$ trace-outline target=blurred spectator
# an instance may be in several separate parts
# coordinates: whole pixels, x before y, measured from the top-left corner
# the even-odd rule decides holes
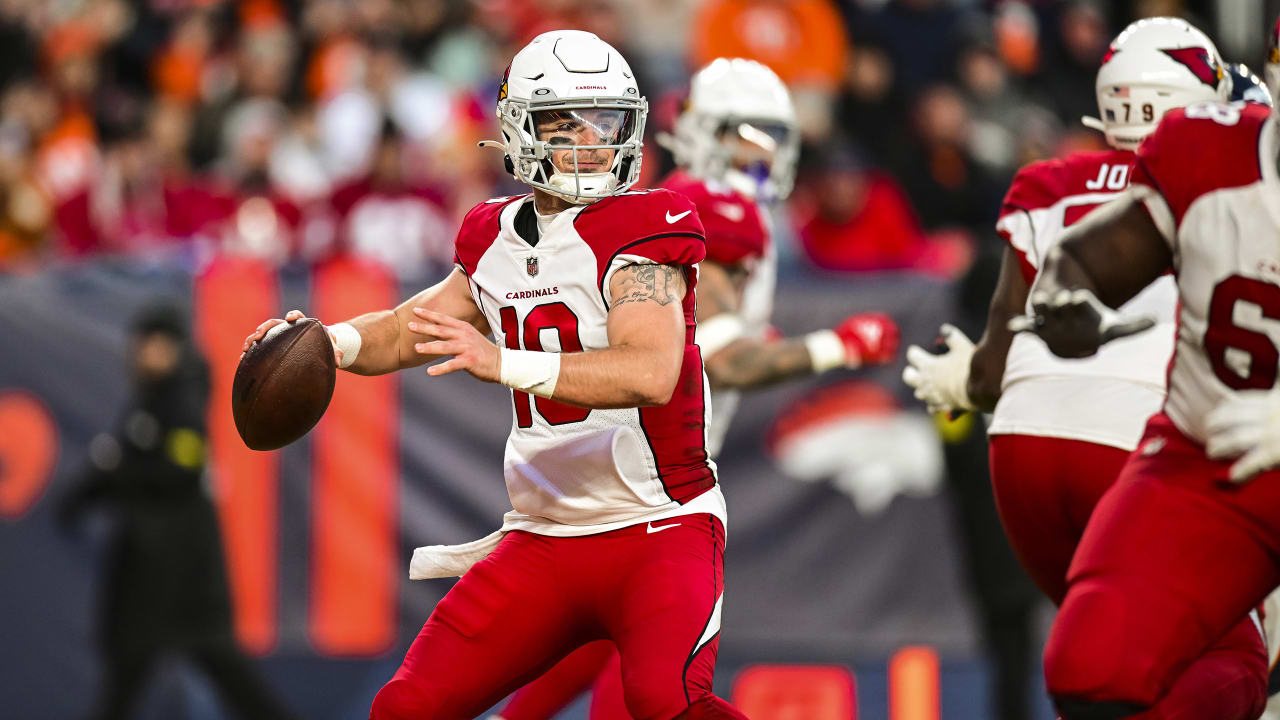
[[[207,366],[187,337],[185,318],[173,308],[159,306],[146,309],[135,321],[128,362],[136,391],[117,433],[98,435],[89,449],[92,468],[59,507],[60,521],[69,528],[93,505],[109,505],[116,519],[101,603],[101,641],[106,674],[95,716],[113,720],[131,715],[164,652],[184,653],[207,673],[223,697],[240,717],[277,720],[293,717],[272,695],[233,639],[228,584],[217,516],[203,479],[206,459],[205,421],[209,386]]]
[[[1045,157],[1052,149],[1037,150],[1025,147],[1024,140],[1040,144],[1044,139],[1028,132],[1030,127],[1058,129],[1052,114],[1031,102],[1019,89],[995,46],[984,36],[967,46],[960,54],[957,68],[961,88],[965,95],[972,119],[969,147],[974,157],[1001,186],[1006,185],[1018,168],[1034,159]]]
[[[915,93],[951,77],[956,56],[961,13],[951,3],[940,0],[890,0],[873,11],[856,11],[852,16],[855,37],[871,36],[886,50],[893,66],[894,90],[897,95],[909,101]]]
[[[831,133],[834,100],[846,72],[848,48],[843,21],[836,6],[829,0],[708,0],[698,11],[694,21],[690,47],[691,67],[701,67],[718,57],[740,57],[759,61],[774,70],[791,91],[802,135],[808,143],[820,141]]]
[[[1090,0],[1072,0],[1061,13],[1058,25],[1059,46],[1048,61],[1038,81],[1044,86],[1053,88],[1049,98],[1061,121],[1066,125],[1077,126],[1082,115],[1097,113],[1095,81],[1099,65],[1113,34],[1108,28],[1100,7]]]
[[[421,275],[429,262],[436,268],[447,267],[453,260],[453,227],[442,208],[439,195],[427,186],[415,180],[406,167],[413,161],[413,154],[406,149],[404,140],[393,124],[388,122],[383,125],[371,173],[335,191],[332,203],[338,222],[338,240],[352,253],[376,260],[395,272],[408,276]]]
[[[962,228],[977,237],[988,234],[997,210],[1001,189],[991,181],[972,155],[970,149],[972,123],[966,104],[957,90],[948,85],[936,85],[922,92],[912,109],[911,121],[915,141],[898,160],[897,172],[926,229]]]
[[[830,270],[857,271],[911,268],[924,260],[927,244],[920,224],[899,186],[886,174],[868,168],[859,154],[848,145],[836,144],[822,151],[818,169],[803,185],[798,205],[799,239],[808,258],[819,267]]]

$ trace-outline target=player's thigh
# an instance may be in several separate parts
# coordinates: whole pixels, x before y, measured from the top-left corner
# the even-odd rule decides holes
[[[556,580],[554,539],[522,533],[509,533],[489,557],[472,567],[442,599],[409,648],[397,673],[377,694],[370,717],[377,720],[406,718],[440,720],[471,718],[486,710],[525,682],[532,679],[589,638],[579,621],[580,613],[569,604]]]
[[[1003,526],[1020,561],[1040,588],[1054,603],[1061,603],[1066,590],[1066,573],[1089,516],[1098,500],[1119,474],[1128,453],[1120,449],[1082,441],[1013,434],[998,434],[990,436],[990,462],[993,490]]]
[[[1152,465],[1134,456],[1117,483],[1101,500],[1083,537],[1068,574],[1069,589],[1046,646],[1045,670],[1050,691],[1057,695],[1151,703],[1167,692],[1174,679],[1263,599],[1280,579],[1273,556],[1246,519],[1211,495],[1187,489],[1150,474]]]
[[[624,591],[613,608],[602,608],[607,628],[620,651],[623,692],[628,712],[639,720],[673,717],[710,692],[718,641],[723,590],[724,529],[718,520],[709,515],[693,515],[670,519],[683,523],[679,528],[650,535],[637,535],[626,553]]]
[[[615,649],[592,686],[591,701],[588,716],[589,720],[631,720],[631,716],[626,707],[622,681],[620,657]]]

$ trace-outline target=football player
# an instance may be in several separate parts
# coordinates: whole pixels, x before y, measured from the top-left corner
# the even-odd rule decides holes
[[[1066,596],[1069,565],[1095,506],[1119,474],[1130,452],[1138,445],[1147,419],[1160,409],[1165,397],[1165,376],[1175,336],[1176,287],[1172,276],[1163,276],[1128,300],[1124,313],[1145,316],[1153,331],[1114,342],[1088,360],[1059,360],[1034,335],[1011,335],[1006,322],[1026,309],[1028,295],[1046,259],[1070,227],[1125,191],[1135,158],[1134,151],[1168,111],[1192,103],[1226,99],[1233,85],[1225,79],[1215,46],[1204,34],[1180,19],[1156,18],[1134,22],[1113,41],[1102,62],[1096,83],[1101,119],[1085,118],[1086,124],[1103,132],[1112,151],[1080,153],[1027,166],[1017,174],[1003,204],[996,228],[1009,243],[984,334],[976,347],[954,326],[942,326],[947,352],[937,357],[917,347],[910,348],[904,378],[934,411],[995,410],[989,431],[993,486],[1000,514],[1014,549],[1037,584],[1058,605]],[[1253,661],[1260,639],[1253,621],[1242,617],[1214,657],[1222,667],[1191,674],[1166,697],[1161,710],[1189,712],[1198,707],[1218,718],[1248,718],[1258,711]],[[1203,693],[1206,685],[1235,677],[1242,687],[1234,706],[1220,695]],[[1242,94],[1248,89],[1243,78],[1236,87]],[[1137,327],[1118,326],[1115,335]]]
[[[713,457],[719,452],[741,391],[841,367],[850,368],[891,361],[896,354],[899,332],[891,317],[876,313],[854,314],[835,327],[788,339],[771,338],[770,316],[776,277],[776,252],[771,243],[766,214],[768,207],[786,198],[792,189],[799,144],[795,113],[787,88],[771,69],[753,60],[719,58],[692,75],[688,102],[676,122],[673,135],[660,138],[671,148],[678,168],[661,186],[690,198],[702,220],[707,240],[707,258],[699,265],[696,343],[700,346],[711,387],[712,418],[707,445]],[[547,720],[594,684],[590,716],[594,720],[628,719],[621,697],[617,658],[607,645],[581,648],[546,675],[518,692],[494,720]]]
[[[666,190],[635,191],[647,105],[623,56],[589,32],[557,31],[541,34],[515,56],[499,89],[497,110],[507,168],[533,193],[484,201],[468,212],[457,235],[455,269],[446,279],[393,309],[364,315],[330,328],[341,367],[357,374],[381,374],[445,358],[426,370],[433,377],[460,371],[513,389],[513,425],[505,452],[504,473],[513,508],[498,533],[464,546],[418,548],[410,577],[462,576],[429,617],[395,675],[374,697],[372,719],[473,718],[579,646],[608,638],[621,652],[627,711],[636,718],[743,718],[711,692],[722,604],[725,506],[704,442],[708,400],[701,355],[694,341],[696,266],[705,256],[704,229],[690,200]],[[258,337],[277,320],[264,323],[249,339]]]
[[[1275,240],[1280,231],[1279,134],[1268,109],[1259,105],[1207,103],[1170,112],[1139,149],[1128,192],[1071,231],[1049,255],[1031,298],[1031,314],[1013,321],[1015,328],[1036,333],[1060,357],[1090,357],[1106,342],[1141,329],[1146,323],[1114,311],[1150,283],[1172,270],[1178,287],[1177,333],[1164,407],[1150,420],[1138,448],[1096,508],[1072,562],[1066,595],[1045,651],[1047,684],[1065,718],[1124,717],[1146,712],[1199,665],[1280,582],[1280,473],[1276,472],[1275,438],[1280,436],[1272,407],[1280,355],[1272,329],[1280,313],[1280,263]],[[1265,695],[1266,655],[1261,649],[1249,683],[1258,687],[1257,715]]]

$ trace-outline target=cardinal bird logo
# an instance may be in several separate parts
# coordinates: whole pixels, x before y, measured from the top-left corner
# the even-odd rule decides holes
[[[537,276],[539,272],[539,262],[537,257],[531,256],[526,259],[526,271],[529,277],[533,277]]]
[[[1202,82],[1212,88],[1217,88],[1223,76],[1222,69],[1206,48],[1199,47],[1188,47],[1190,48],[1164,49],[1162,51],[1177,62],[1185,66]]]
[[[510,63],[504,72],[498,92],[497,101],[501,101],[507,98],[508,94],[508,83],[510,72]]]

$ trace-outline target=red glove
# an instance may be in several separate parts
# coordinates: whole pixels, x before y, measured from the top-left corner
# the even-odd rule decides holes
[[[889,363],[895,358],[899,343],[899,328],[891,317],[882,313],[863,313],[850,316],[833,329],[811,333],[805,339],[816,373],[843,366],[852,368],[868,365]]]

